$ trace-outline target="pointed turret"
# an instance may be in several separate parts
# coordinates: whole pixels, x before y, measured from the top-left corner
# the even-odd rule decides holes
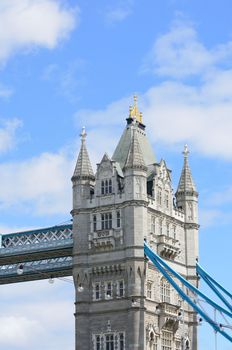
[[[128,153],[124,168],[124,170],[129,169],[136,169],[147,170],[147,168],[145,164],[143,156],[139,143],[137,133],[137,128],[136,123],[137,125],[136,119],[134,119],[132,125],[133,123],[132,130],[132,137]]]
[[[86,135],[85,127],[83,127],[80,135],[81,137],[81,148],[78,157],[72,180],[86,179],[93,180],[95,179],[91,164],[86,146],[86,139],[87,133]]]
[[[185,145],[183,153],[184,157],[184,163],[177,190],[176,195],[176,199],[177,207],[183,209],[185,213],[186,222],[198,223],[198,193],[195,184],[193,180],[188,162],[189,151],[187,145]]]
[[[177,190],[177,194],[180,193],[193,192],[197,193],[196,187],[191,174],[190,168],[188,162],[189,151],[187,145],[185,145],[183,153],[184,157],[184,163],[181,175],[178,186]]]
[[[76,165],[72,178],[73,188],[73,209],[77,208],[82,206],[84,200],[91,197],[91,193],[93,192],[95,178],[94,175],[88,154],[86,146],[86,137],[87,135],[84,126],[80,135],[81,137],[81,146]]]
[[[145,200],[147,194],[146,187],[147,171],[147,167],[144,160],[140,145],[139,143],[137,134],[138,132],[137,127],[138,121],[134,118],[133,122],[131,126],[132,131],[130,144],[129,146],[128,153],[126,158],[125,165],[123,169],[125,181],[125,193],[128,200],[138,199]]]

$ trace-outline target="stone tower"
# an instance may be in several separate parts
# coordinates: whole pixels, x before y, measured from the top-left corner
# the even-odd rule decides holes
[[[144,258],[144,238],[160,256],[167,260],[173,267],[192,283],[196,284],[195,261],[198,255],[198,239],[197,194],[188,163],[188,151],[186,146],[184,153],[184,164],[175,199],[173,195],[170,171],[163,159],[158,163],[146,136],[142,115],[138,110],[136,97],[134,100],[134,106],[130,108],[127,124],[112,158],[105,153],[94,175],[87,151],[85,129],[81,134],[81,148],[72,180],[73,186],[73,233],[74,237],[73,272],[76,294],[76,350],[152,350],[197,350],[196,314],[182,300],[154,266]]]

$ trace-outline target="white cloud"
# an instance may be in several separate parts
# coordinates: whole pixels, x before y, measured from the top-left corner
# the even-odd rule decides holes
[[[19,317],[15,316],[10,316],[8,317],[0,317],[0,325],[1,323],[0,332],[0,345],[5,346],[12,346],[10,345],[19,346],[24,346],[28,344],[31,340],[41,332],[41,325],[39,325],[37,321],[26,318],[22,316]]]
[[[0,83],[0,97],[3,98],[8,98],[13,94],[13,90],[11,88],[7,87]]]
[[[134,1],[132,0],[123,0],[125,1],[120,1],[117,3],[117,7],[112,8],[107,10],[105,14],[105,20],[107,24],[113,24],[115,23],[124,21],[132,12],[132,9]]]
[[[16,134],[17,130],[22,126],[22,121],[16,118],[11,120],[6,120],[2,121],[2,125],[0,128],[0,154],[3,153],[4,153],[10,150],[17,144],[18,140]],[[1,123],[1,119],[0,121]]]
[[[73,349],[74,345],[74,319],[73,315],[74,309],[74,287],[70,284],[62,282],[56,279],[54,284],[50,284],[46,281],[38,281],[21,283],[13,285],[1,285],[1,298],[0,302],[1,314],[0,320],[1,324],[0,337],[0,347],[4,349],[23,349],[28,348],[38,350],[42,348],[47,349],[53,349],[54,347],[58,350],[69,349]]]
[[[153,86],[148,90],[139,96],[139,106],[144,115],[144,121],[148,128],[153,140],[171,147],[179,146],[188,143],[196,151],[204,155],[232,160],[232,139],[231,135],[232,125],[232,64],[227,59],[232,56],[232,42],[230,42],[207,49],[204,44],[199,41],[196,30],[192,26],[178,24],[173,27],[169,33],[162,36],[156,40],[155,47],[152,58],[153,69],[160,74],[169,76],[166,80]],[[121,125],[121,119],[127,110],[129,103],[129,98],[124,98],[110,104],[102,110],[80,111],[76,114],[76,119],[80,122],[86,121],[86,126],[107,130],[109,135],[113,135],[113,141],[117,133],[116,126]],[[173,80],[173,77],[184,78],[194,74],[202,76],[198,81],[189,81]]]
[[[120,22],[127,18],[131,13],[131,11],[127,8],[118,8],[107,12],[106,15],[106,22],[110,24],[117,23],[115,22]]]
[[[60,152],[56,154],[44,153],[37,157],[22,162],[1,164],[0,169],[1,186],[0,191],[0,205],[2,209],[16,206],[18,210],[23,209],[31,213],[41,215],[64,214],[68,214],[71,208],[71,182],[70,180],[74,166],[74,164],[65,153]]]
[[[198,39],[198,35],[196,30],[192,25],[181,22],[175,22],[172,26],[169,32],[157,38],[152,49],[144,63],[142,70],[150,72],[151,71],[155,74],[177,78],[183,78],[195,75],[204,75],[212,70],[217,66],[230,61],[232,57],[232,41],[225,44],[222,44],[209,49]]]
[[[36,46],[52,49],[56,47],[60,40],[65,39],[74,28],[76,23],[78,20],[78,8],[74,9],[68,8],[63,6],[61,1],[55,0],[15,0],[11,1],[7,0],[1,0],[0,5],[0,62],[4,62],[15,52],[22,49],[27,49]]]
[[[77,59],[67,63],[62,67],[54,63],[47,66],[42,74],[42,79],[52,83],[55,87],[55,91],[59,96],[63,96],[68,99],[68,101],[72,103],[78,101],[80,96],[79,92],[82,86],[86,84],[85,72],[86,62],[81,59]]]
[[[147,126],[152,140],[156,143],[162,143],[168,146],[178,146],[187,143],[195,150],[202,154],[214,157],[220,157],[231,160],[232,158],[232,140],[231,136],[232,124],[232,80],[230,80],[231,71],[225,72],[223,78],[216,74],[213,78],[205,82],[200,86],[192,86],[178,82],[167,81],[153,87],[143,94],[139,96],[139,107],[143,113],[144,122]],[[102,110],[82,111],[76,113],[76,118],[80,125],[84,123],[84,119],[87,128],[95,128],[101,132],[105,131],[108,138],[112,136],[111,146],[114,142],[114,139],[119,137],[120,132],[117,132],[117,126],[122,126],[123,115],[126,117],[125,113],[128,109],[128,99],[122,99],[111,104]],[[87,142],[91,143],[91,138],[89,137]],[[103,144],[100,142],[99,147]],[[217,83],[221,80],[220,84]]]

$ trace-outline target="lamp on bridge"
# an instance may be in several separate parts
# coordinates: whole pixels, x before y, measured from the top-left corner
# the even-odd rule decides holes
[[[78,289],[78,292],[83,292],[84,290],[84,288],[82,284],[80,283],[77,289]]]
[[[17,273],[18,275],[22,275],[24,271],[23,268],[23,264],[19,264],[17,268]]]

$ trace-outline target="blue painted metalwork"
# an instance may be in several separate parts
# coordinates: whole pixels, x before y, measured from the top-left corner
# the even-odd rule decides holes
[[[215,332],[218,332],[231,342],[232,342],[232,337],[227,334],[226,332],[221,329],[219,325],[204,312],[201,308],[197,306],[187,294],[185,294],[175,281],[170,277],[169,273],[170,273],[174,275],[176,277],[184,284],[190,289],[193,290],[193,288],[189,288],[189,286],[193,287],[192,285],[181,276],[177,273],[167,264],[155,253],[151,250],[149,246],[148,246],[145,241],[144,246],[144,248],[145,254],[154,264],[158,269],[165,277],[168,281],[176,290],[181,296],[195,311],[201,315],[203,319],[211,325]],[[199,294],[199,290],[194,287],[198,292],[197,294]],[[170,272],[168,273],[165,269],[166,269]],[[226,313],[228,313],[226,309]],[[163,265],[164,267],[161,266]]]
[[[13,233],[2,235],[1,240],[1,249],[19,246],[21,247],[23,246],[48,242],[53,242],[60,241],[66,239],[72,239],[72,225],[58,225],[60,226],[55,226],[47,228],[40,229],[28,231]]]
[[[232,306],[230,302],[226,299],[225,298],[217,288],[217,287],[220,289],[227,295],[232,299],[232,295],[223,287],[209,275],[202,269],[198,263],[196,265],[196,271],[198,274],[208,285],[220,299],[228,308],[232,313]]]
[[[67,268],[72,268],[72,257],[56,257],[58,258],[47,259],[36,261],[25,262],[24,264],[20,264],[23,268],[23,274],[41,272],[51,271],[53,270]],[[0,266],[0,277],[10,276],[15,275],[17,275],[17,271],[19,264],[10,264],[8,265],[4,265]]]
[[[232,313],[222,307],[214,302],[198,289],[186,280],[178,273],[174,270],[162,259],[155,253],[153,252],[145,242],[144,245],[145,254],[147,255],[147,252],[154,255],[154,258],[162,265],[172,274],[188,288],[194,293],[198,295],[204,299],[205,300],[212,306],[219,311],[225,314],[231,318],[232,318]],[[149,256],[148,256],[149,258],[151,257]]]
[[[72,250],[73,246],[72,229],[72,225],[61,225],[35,230],[6,234],[1,236],[0,259],[0,284],[19,282],[45,278],[49,278],[51,275],[55,277],[62,276],[72,276]],[[19,265],[23,266],[23,273],[20,277],[17,273],[17,269]]]

